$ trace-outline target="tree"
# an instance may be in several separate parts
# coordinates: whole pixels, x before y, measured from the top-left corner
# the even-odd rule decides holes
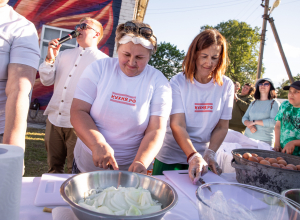
[[[150,61],[149,60],[149,65],[151,65],[162,72],[166,77],[166,78],[170,80],[173,76],[182,71],[182,63],[185,56],[185,55],[184,51],[180,51],[176,46],[169,43],[163,42],[162,42],[158,45],[156,53],[152,55]]]
[[[288,80],[286,80],[282,79],[282,82],[280,86],[276,88],[278,98],[287,99],[288,97],[288,92],[287,90],[283,90],[284,85],[285,86],[289,86],[290,85],[290,81]],[[299,81],[300,79],[300,73],[297,74],[297,75],[293,77],[294,81]]]
[[[211,28],[217,29],[226,39],[228,44],[228,53],[230,62],[229,63],[226,75],[234,81],[239,81],[242,85],[245,83],[254,83],[256,78],[257,68],[258,62],[259,48],[260,36],[258,27],[253,28],[245,22],[239,22],[236,20],[230,20],[226,22],[222,22],[214,27],[206,25],[201,27],[201,31]],[[265,69],[262,67],[262,76]]]

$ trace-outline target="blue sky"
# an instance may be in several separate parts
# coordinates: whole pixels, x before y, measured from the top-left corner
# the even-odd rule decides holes
[[[144,22],[150,24],[159,42],[169,42],[177,46],[177,48],[186,52],[192,40],[199,32],[201,26],[206,25],[215,26],[221,22],[225,22],[231,19],[245,22],[254,27],[262,27],[262,17],[264,9],[261,5],[262,0],[212,0],[207,1],[199,0],[149,0]],[[300,72],[300,15],[299,11],[300,5],[300,0],[281,0],[281,4],[270,15],[274,18],[274,22],[282,44],[293,76]],[[264,50],[263,63],[266,69],[264,76],[271,78],[274,82],[278,87],[282,79],[288,79],[288,77],[283,63],[274,37],[269,23],[267,23],[266,43]],[[273,4],[274,0],[270,0],[270,8]]]

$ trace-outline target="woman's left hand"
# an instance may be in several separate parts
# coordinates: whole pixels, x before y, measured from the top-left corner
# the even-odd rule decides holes
[[[253,125],[253,126],[248,127],[251,132],[251,133],[255,133],[257,131],[256,126]]]
[[[145,166],[140,162],[138,161],[134,161],[129,168],[128,171],[133,172],[145,174],[147,174],[147,170]]]
[[[221,176],[222,170],[219,166],[215,159],[215,153],[214,151],[210,149],[206,149],[204,153],[204,156],[203,157],[207,163],[209,168],[216,174]]]

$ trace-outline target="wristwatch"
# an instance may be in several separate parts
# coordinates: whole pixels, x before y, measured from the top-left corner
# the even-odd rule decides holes
[[[253,120],[253,123],[255,123],[255,120]]]

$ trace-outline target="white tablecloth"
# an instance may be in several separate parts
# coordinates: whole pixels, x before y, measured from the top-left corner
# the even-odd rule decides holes
[[[34,202],[35,198],[40,181],[41,177],[23,177],[22,182],[22,189],[20,211],[20,220],[52,220],[52,214],[43,212],[43,207],[35,207]],[[178,196],[178,202],[176,206],[164,216],[164,220],[199,220],[197,208],[191,200],[186,196],[171,182],[164,176],[154,176],[166,182],[176,189]],[[233,182],[237,182],[235,179],[235,173],[228,174],[223,174],[220,176],[228,181]],[[48,208],[56,208],[50,206]]]

